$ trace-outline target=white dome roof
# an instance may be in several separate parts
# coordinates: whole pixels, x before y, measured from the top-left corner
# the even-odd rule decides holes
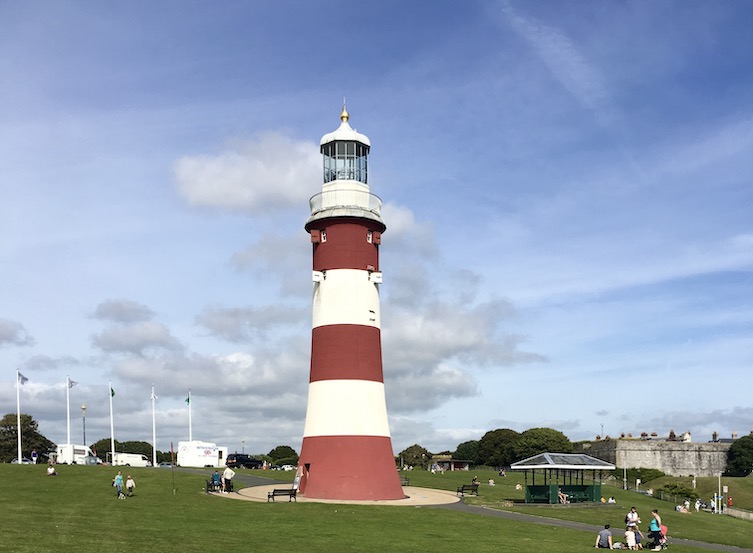
[[[342,122],[338,129],[332,132],[325,134],[321,139],[320,146],[335,141],[356,141],[370,147],[370,142],[367,136],[360,133],[351,128],[348,122],[349,118],[349,115],[344,105],[340,117]]]

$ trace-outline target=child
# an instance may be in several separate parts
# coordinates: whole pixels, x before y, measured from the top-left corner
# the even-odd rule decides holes
[[[627,526],[625,533],[627,548],[631,550],[636,550],[636,534],[633,526]]]
[[[135,482],[130,474],[129,476],[128,474],[126,482],[127,493],[128,497],[133,496],[133,491],[135,487]]]

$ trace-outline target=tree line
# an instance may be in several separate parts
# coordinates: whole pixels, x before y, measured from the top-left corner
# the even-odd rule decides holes
[[[489,431],[479,440],[470,440],[459,444],[454,451],[443,451],[435,454],[450,454],[453,459],[470,461],[473,465],[500,468],[507,467],[514,462],[545,452],[571,453],[574,445],[562,432],[549,428],[534,428],[521,432],[506,428]],[[753,468],[753,434],[735,440],[729,449],[725,476],[749,476]],[[21,414],[22,452],[28,458],[33,449],[45,460],[48,452],[55,450],[57,445],[38,432],[38,424],[29,414]],[[9,462],[17,456],[17,417],[14,412],[0,418],[0,462]],[[428,468],[434,453],[415,443],[395,456],[398,466],[412,466],[418,468]],[[292,447],[285,445],[274,447],[268,454],[251,455],[255,458],[279,465],[289,464],[297,465],[298,455]],[[139,453],[152,459],[152,445],[143,441],[120,441],[115,440],[115,452]],[[111,446],[109,438],[104,438],[90,445],[91,449],[101,458],[105,457]],[[165,452],[157,450],[157,463],[174,461],[170,451]]]
[[[41,462],[47,462],[47,454],[56,450],[56,444],[41,434],[38,429],[38,424],[29,414],[21,414],[22,456],[29,458],[33,449],[37,452]],[[18,445],[17,437],[18,433],[17,417],[15,413],[5,414],[0,421],[0,462],[8,462],[17,457]],[[265,454],[252,455],[250,456],[274,465],[297,464],[298,460],[298,455],[292,447],[285,445],[279,445]],[[142,454],[151,460],[153,453],[153,445],[145,441],[122,441],[114,440],[115,452]],[[106,437],[88,445],[94,454],[104,460],[111,449],[110,437]],[[157,463],[174,462],[174,452],[157,450],[156,455]]]
[[[514,430],[505,428],[489,431],[479,440],[471,440],[459,444],[454,451],[443,451],[435,454],[451,455],[453,459],[469,461],[474,465],[492,467],[498,469],[508,467],[513,463],[544,452],[571,453],[574,448],[573,444],[562,432],[548,428],[533,428],[520,433]],[[734,440],[727,454],[727,464],[724,476],[747,476],[753,474],[753,434]],[[414,444],[397,454],[397,462],[399,466],[410,466],[427,469],[434,454],[418,444]]]
[[[551,452],[568,453],[573,451],[573,444],[562,432],[548,428],[533,428],[520,433],[514,430],[505,428],[489,431],[479,440],[471,440],[459,444],[454,451],[444,451],[436,454],[450,454],[453,459],[469,461],[474,465],[498,468],[507,467],[514,462],[544,452]],[[398,454],[398,463],[421,468],[427,468],[434,454],[416,443]]]

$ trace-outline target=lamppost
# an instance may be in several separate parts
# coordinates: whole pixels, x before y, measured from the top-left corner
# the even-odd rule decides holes
[[[245,440],[242,440],[242,453],[245,454]]]
[[[86,418],[85,417],[86,409],[86,405],[82,402],[81,408],[82,412],[83,430],[83,445],[86,446],[86,429],[85,422]]]

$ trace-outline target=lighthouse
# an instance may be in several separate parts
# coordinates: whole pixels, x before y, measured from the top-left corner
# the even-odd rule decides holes
[[[310,200],[311,214],[305,226],[313,245],[313,295],[311,357],[307,412],[298,471],[300,492],[306,497],[323,499],[372,500],[402,499],[404,495],[396,468],[389,430],[382,368],[379,287],[382,280],[379,264],[379,250],[382,233],[387,229],[381,217],[381,200],[369,191],[368,177],[369,139],[350,127],[348,109],[343,105],[340,128],[323,136],[319,145],[323,158],[323,189]]]

